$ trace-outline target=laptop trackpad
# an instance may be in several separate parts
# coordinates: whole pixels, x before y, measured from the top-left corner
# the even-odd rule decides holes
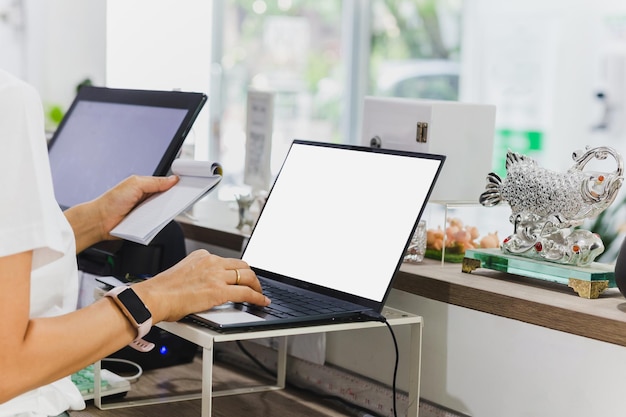
[[[196,315],[212,322],[223,325],[228,325],[232,324],[265,321],[264,319],[254,315],[232,307],[222,308],[224,307],[210,310],[200,313],[196,313]]]

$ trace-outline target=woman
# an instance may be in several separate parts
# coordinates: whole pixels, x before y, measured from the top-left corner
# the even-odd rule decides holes
[[[108,233],[137,204],[151,194],[169,189],[177,182],[177,177],[131,177],[95,200],[61,211],[54,198],[44,131],[42,105],[35,89],[0,69],[0,165],[5,172],[0,207],[0,379],[0,416],[48,417],[84,407],[82,398],[69,379],[69,375],[137,340],[145,332],[125,310],[125,305],[114,293],[77,312],[78,284],[76,254],[101,240],[114,239]],[[195,251],[174,266],[149,280],[133,285],[131,290],[145,305],[153,323],[178,320],[187,315],[230,301],[268,305],[270,301],[263,294],[254,272],[242,260],[222,258],[203,251]]]

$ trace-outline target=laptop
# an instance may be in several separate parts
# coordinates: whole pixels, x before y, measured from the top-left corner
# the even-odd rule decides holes
[[[49,144],[49,157],[55,195],[58,204],[65,209],[97,197],[130,175],[166,175],[207,99],[206,94],[191,92],[121,89],[90,86],[85,86],[80,89]]]
[[[220,331],[255,329],[267,327],[287,327],[346,320],[373,319],[381,312],[412,235],[421,216],[445,160],[445,156],[430,154],[298,140],[294,139],[242,254],[242,258],[256,272],[265,293],[273,302],[267,307],[229,303],[187,317],[192,321]],[[278,298],[284,295],[295,305],[287,306]],[[312,307],[313,300],[322,307]]]

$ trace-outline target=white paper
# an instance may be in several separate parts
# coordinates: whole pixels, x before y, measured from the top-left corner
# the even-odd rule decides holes
[[[179,182],[169,190],[152,196],[138,206],[126,216],[127,217],[111,231],[111,235],[141,244],[148,245],[156,235],[174,218],[214,188],[222,179],[222,169],[219,164],[208,161],[198,161],[177,159],[172,165],[172,172],[179,176]]]

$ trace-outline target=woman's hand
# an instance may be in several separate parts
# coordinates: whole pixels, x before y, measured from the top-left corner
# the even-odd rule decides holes
[[[168,190],[177,183],[179,177],[173,176],[165,177],[131,176],[97,198],[91,201],[73,207],[65,211],[65,215],[72,227],[76,239],[77,253],[98,242],[105,240],[114,239],[109,233],[133,208],[152,194]]]
[[[262,294],[262,290],[256,275],[250,268],[246,262],[239,259],[225,258],[211,254],[204,250],[196,250],[171,268],[145,281],[132,286],[151,312],[155,323],[161,321],[177,321],[189,314],[206,310],[229,301],[236,302],[247,302],[262,306],[270,305],[270,300]]]
[[[100,213],[102,232],[102,239],[113,239],[109,232],[121,222],[126,215],[136,206],[152,194],[168,190],[179,181],[177,176],[161,177],[139,176],[131,176],[120,183],[96,199]]]

